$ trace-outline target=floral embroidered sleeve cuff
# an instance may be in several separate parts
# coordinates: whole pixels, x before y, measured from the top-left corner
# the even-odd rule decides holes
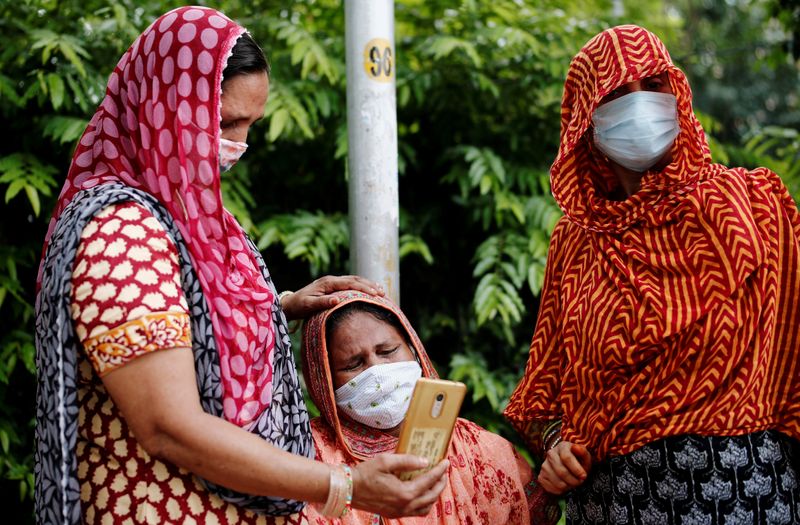
[[[156,350],[191,346],[190,320],[187,303],[181,287],[177,248],[162,226],[146,208],[132,201],[110,206],[97,214],[83,230],[72,274],[71,312],[77,336],[82,341],[95,370],[101,376],[139,356]]]

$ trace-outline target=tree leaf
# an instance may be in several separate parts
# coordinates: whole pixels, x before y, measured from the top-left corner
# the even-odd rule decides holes
[[[64,99],[64,93],[65,89],[64,82],[60,76],[51,73],[47,77],[47,81],[49,88],[50,99],[54,109],[59,109],[63,103]]]
[[[288,110],[282,108],[273,113],[270,118],[270,126],[268,136],[269,140],[273,142],[281,135],[284,130],[286,125],[289,121],[290,115]]]

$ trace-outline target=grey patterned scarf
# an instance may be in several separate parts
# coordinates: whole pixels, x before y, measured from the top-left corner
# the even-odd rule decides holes
[[[109,205],[126,201],[134,201],[146,207],[164,227],[178,249],[183,290],[189,306],[197,383],[202,407],[207,413],[223,418],[223,410],[219,363],[210,316],[199,281],[192,267],[187,247],[168,213],[151,195],[120,184],[107,184],[77,193],[59,219],[42,263],[42,282],[36,301],[37,395],[35,469],[35,507],[38,524],[73,524],[81,522],[80,489],[76,474],[76,449],[78,412],[77,395],[77,360],[81,347],[70,316],[71,273],[82,230],[97,213]],[[276,301],[272,313],[276,336],[274,355],[273,397],[270,407],[256,421],[250,431],[287,452],[311,458],[314,454],[308,417],[298,379],[286,323],[280,304]],[[271,515],[286,515],[301,511],[305,503],[292,500],[244,495],[205,481],[210,490],[226,500],[259,513]],[[265,280],[274,287],[263,260],[255,246],[251,243]]]

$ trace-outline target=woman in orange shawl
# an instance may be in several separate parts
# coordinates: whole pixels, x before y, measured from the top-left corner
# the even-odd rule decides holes
[[[397,444],[397,428],[383,430],[357,422],[337,406],[335,391],[352,377],[377,364],[397,364],[417,361],[423,377],[438,377],[417,335],[400,309],[389,300],[356,292],[341,293],[339,304],[310,318],[305,325],[302,347],[303,372],[310,396],[322,414],[311,421],[312,433],[318,460],[328,463],[354,465],[379,453],[393,451]],[[543,494],[529,486],[531,469],[508,441],[464,419],[458,419],[447,455],[450,464],[447,485],[429,514],[424,517],[389,520],[364,511],[355,510],[335,522],[348,525],[381,523],[412,524],[529,524],[536,518],[544,519],[548,512],[552,523],[554,508],[540,505]],[[304,511],[311,523],[329,523],[312,505]],[[534,506],[533,517],[528,506]]]
[[[800,274],[800,217],[794,202],[777,175],[762,167],[751,171],[712,163],[705,135],[692,110],[690,89],[683,72],[674,66],[661,40],[643,28],[629,25],[609,29],[592,38],[573,59],[564,88],[560,149],[551,170],[552,192],[565,214],[552,234],[544,289],[526,371],[506,410],[507,417],[535,451],[545,456],[539,480],[550,493],[567,493],[567,519],[574,523],[800,523],[800,496],[792,451],[800,434],[800,355],[798,349]]]

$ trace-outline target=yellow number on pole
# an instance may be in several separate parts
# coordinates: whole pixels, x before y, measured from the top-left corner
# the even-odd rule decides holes
[[[390,42],[385,39],[377,38],[369,41],[366,45],[364,51],[364,68],[369,78],[381,82],[389,82],[392,78],[394,73],[394,69],[392,48]]]

